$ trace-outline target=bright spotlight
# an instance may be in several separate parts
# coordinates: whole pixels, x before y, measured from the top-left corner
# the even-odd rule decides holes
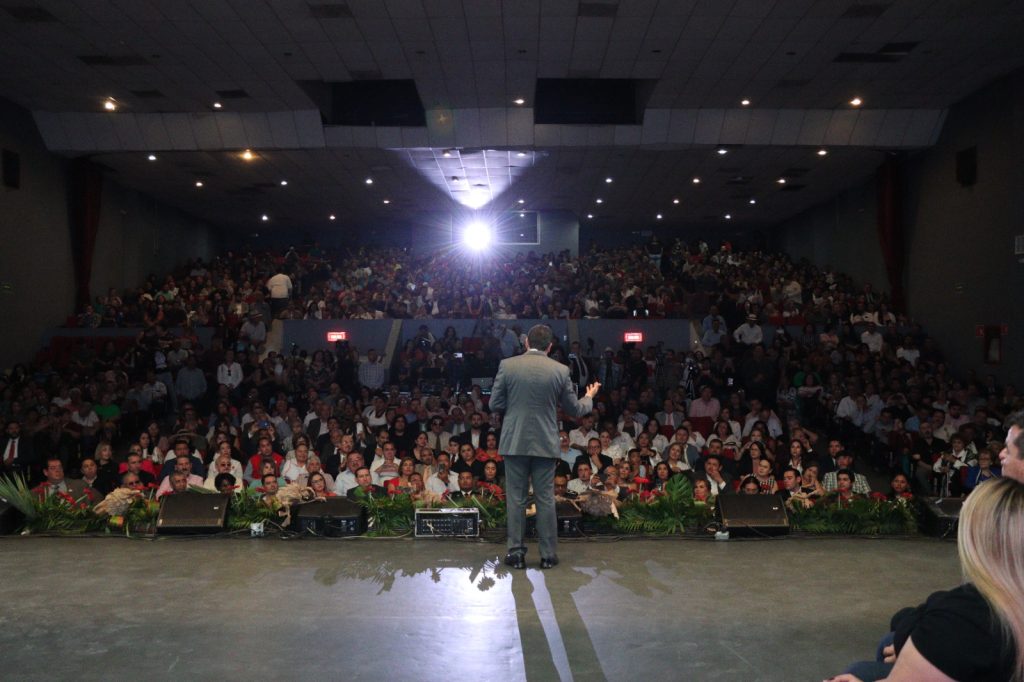
[[[492,238],[491,230],[489,226],[482,222],[476,221],[468,224],[463,231],[463,242],[468,249],[479,252],[484,250],[490,245]]]

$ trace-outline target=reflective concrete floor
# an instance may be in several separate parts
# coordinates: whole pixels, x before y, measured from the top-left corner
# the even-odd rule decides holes
[[[221,539],[5,538],[0,539],[0,679],[197,679],[570,680],[821,680],[855,659],[870,657],[894,610],[959,582],[955,543],[930,540],[783,539],[742,541],[644,540],[562,542],[559,568],[510,573],[499,562],[500,545],[454,541]],[[537,562],[536,546],[530,546],[531,566]]]

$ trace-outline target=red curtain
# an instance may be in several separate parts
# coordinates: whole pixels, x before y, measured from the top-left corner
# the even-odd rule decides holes
[[[100,217],[103,176],[97,166],[86,159],[77,159],[72,162],[70,173],[69,192],[69,220],[75,273],[76,295],[76,304],[81,308],[91,302],[90,284],[96,238]]]
[[[905,260],[904,227],[902,217],[902,185],[900,181],[899,165],[895,157],[889,156],[878,170],[876,175],[878,195],[877,216],[878,238],[887,274],[893,307],[897,311],[904,311],[904,288],[903,284]]]

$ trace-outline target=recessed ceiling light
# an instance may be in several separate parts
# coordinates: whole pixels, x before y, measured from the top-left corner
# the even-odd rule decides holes
[[[716,152],[720,155],[724,155],[728,153],[728,150],[724,148],[719,148]]]
[[[740,101],[741,105],[745,107],[750,105],[751,103],[749,99],[744,99]]]
[[[221,102],[214,102],[212,105],[213,108],[218,110],[223,108],[223,106]]]
[[[157,160],[157,156],[154,154],[149,154],[147,158],[148,160],[152,162]]]
[[[241,155],[242,160],[250,161],[255,158],[255,154],[249,149],[245,149]]]
[[[519,198],[517,203],[522,204],[526,203],[525,202],[525,200],[521,198]]]
[[[681,201],[677,198],[674,198],[672,202],[673,204],[678,205],[680,202]]]
[[[524,152],[518,152],[517,155],[517,157],[525,157],[528,155]]]
[[[116,111],[118,106],[116,101],[112,98],[107,98],[104,102],[103,106],[105,110],[110,111]]]
[[[519,215],[520,218],[525,218],[525,214],[526,215],[524,212],[520,212]]]
[[[265,221],[263,222],[269,221],[269,217],[267,214],[263,214],[261,217],[261,221]]]
[[[517,99],[513,100],[514,104],[518,105],[522,106],[521,105],[525,104],[525,99],[521,98],[515,98]]]
[[[200,188],[202,188],[204,185],[203,181],[199,180],[198,179],[195,183],[195,187]]]
[[[587,218],[589,219],[593,219],[594,217],[594,215],[592,214],[587,214]]]
[[[660,214],[656,214],[656,219],[658,220],[662,220],[663,217],[662,214],[658,213]]]
[[[786,178],[782,177],[781,177],[777,179],[777,183],[780,184],[786,184]]]
[[[595,201],[595,203],[600,204],[604,203],[602,198],[597,198]]]
[[[450,158],[452,155],[450,151],[449,150],[445,150],[442,155],[445,158]]]
[[[333,221],[336,220],[336,216],[334,214],[330,214],[329,216],[329,220]]]
[[[461,181],[459,177],[455,176],[454,175],[451,179],[452,183],[455,184],[459,184]]]
[[[382,203],[386,205],[391,203],[389,199],[383,199],[383,201]]]
[[[731,214],[725,214],[724,217],[725,220],[731,220],[732,217]]]
[[[372,185],[374,181],[373,180],[373,179],[368,177],[368,178],[365,179],[365,184],[370,185]]]
[[[611,177],[606,177],[605,180],[605,182],[609,184],[613,182],[613,178]]]
[[[859,97],[855,97],[849,101],[849,105],[856,107],[861,106],[863,102],[861,98]]]
[[[752,198],[749,200],[749,204],[754,205],[757,203],[756,199],[754,198]]]
[[[825,156],[829,153],[826,149],[822,148],[823,149],[820,149],[816,152],[818,156]]]
[[[701,181],[700,177],[693,177],[692,182],[694,184],[699,184],[702,182]]]
[[[282,186],[286,186],[288,185],[288,181],[284,179],[283,178],[280,182],[281,187]]]

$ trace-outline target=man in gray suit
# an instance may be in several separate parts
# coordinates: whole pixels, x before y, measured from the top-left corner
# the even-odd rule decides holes
[[[492,411],[505,412],[498,453],[504,458],[506,479],[508,548],[505,563],[514,568],[525,568],[526,548],[523,543],[526,500],[531,479],[537,510],[537,528],[542,568],[551,568],[557,564],[557,524],[553,485],[553,478],[559,458],[557,411],[559,406],[571,417],[578,418],[593,411],[593,398],[601,387],[599,383],[590,384],[582,401],[577,399],[567,367],[547,357],[553,338],[551,329],[545,325],[536,325],[527,333],[527,353],[501,361],[488,405]]]

